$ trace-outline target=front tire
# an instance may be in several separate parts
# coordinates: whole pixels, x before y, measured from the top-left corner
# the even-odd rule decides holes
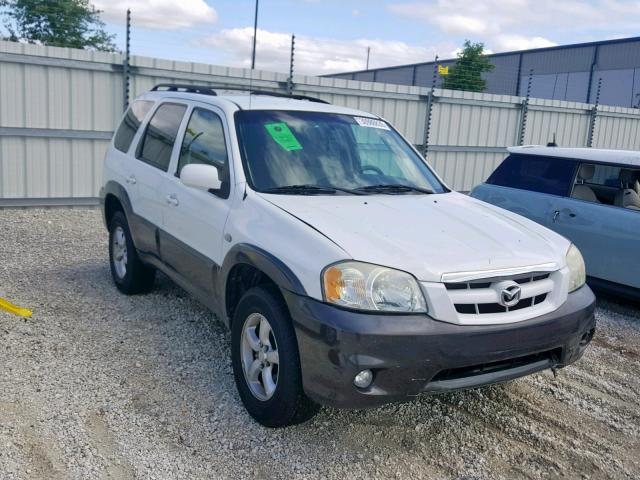
[[[123,212],[119,211],[114,214],[109,223],[109,251],[110,267],[113,280],[119,290],[128,295],[147,292],[152,289],[155,277],[155,269],[146,265],[140,260],[133,242],[127,220]]]
[[[266,427],[282,427],[301,423],[313,417],[320,407],[310,400],[303,391],[299,355],[295,334],[289,314],[276,289],[261,286],[250,289],[243,295],[235,312],[232,325],[232,362],[237,389],[246,409],[255,420]]]

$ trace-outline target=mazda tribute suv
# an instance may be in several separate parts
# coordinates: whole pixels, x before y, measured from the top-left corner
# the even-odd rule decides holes
[[[239,396],[251,416],[266,427],[286,426],[309,419],[321,405],[355,409],[431,394],[503,382],[546,369],[559,369],[580,358],[595,332],[594,296],[585,282],[585,266],[579,250],[560,235],[518,215],[450,190],[410,143],[385,120],[373,114],[329,104],[314,98],[252,91],[223,97],[207,86],[159,85],[133,102],[125,114],[106,153],[101,199],[108,232],[111,273],[117,288],[126,295],[150,291],[158,269],[210,308],[231,331],[231,359]]]

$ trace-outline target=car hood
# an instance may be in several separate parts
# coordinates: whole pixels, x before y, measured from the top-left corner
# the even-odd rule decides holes
[[[569,243],[564,238],[527,219],[461,194],[451,193],[428,195],[312,196],[260,194],[263,198],[284,210],[332,240],[354,259],[403,270],[411,273],[422,281],[441,281],[441,276],[446,273],[462,272],[530,266],[553,262],[562,268]],[[314,255],[310,245],[309,255]]]

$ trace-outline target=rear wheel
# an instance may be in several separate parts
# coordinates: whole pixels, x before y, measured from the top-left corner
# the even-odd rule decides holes
[[[257,421],[266,427],[280,427],[297,424],[308,420],[317,413],[319,406],[310,400],[303,392],[298,349],[294,331],[288,311],[274,288],[264,287],[255,287],[245,293],[240,301],[235,313],[232,326],[232,360],[235,379],[239,394],[249,414]]]
[[[109,252],[111,273],[113,280],[117,287],[122,293],[129,294],[143,293],[150,291],[153,286],[155,275],[155,269],[146,265],[140,260],[134,245],[126,218],[122,211],[118,211],[112,217],[109,224]]]

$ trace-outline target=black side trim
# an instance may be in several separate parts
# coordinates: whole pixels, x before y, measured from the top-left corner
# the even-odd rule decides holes
[[[216,290],[218,286],[217,278],[219,273],[220,268],[217,263],[200,252],[172,235],[163,229],[157,229],[160,246],[161,258],[166,267],[178,273],[185,281],[191,285],[188,291],[196,290],[199,292],[196,297],[210,299],[204,304],[211,305],[211,298],[215,302],[219,296]],[[214,313],[219,314],[219,308],[214,308]]]
[[[286,264],[272,254],[258,247],[248,244],[242,243],[234,246],[227,254],[224,260],[218,276],[218,285],[216,289],[218,293],[220,304],[223,305],[223,318],[228,321],[227,308],[225,298],[226,285],[229,274],[233,267],[240,264],[250,265],[261,271],[268,276],[281,288],[303,296],[307,296],[307,292],[301,282]]]

